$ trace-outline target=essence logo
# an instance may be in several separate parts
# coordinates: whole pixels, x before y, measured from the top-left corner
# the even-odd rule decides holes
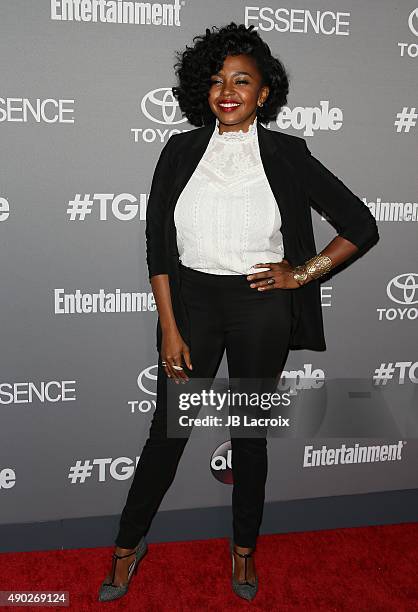
[[[75,116],[74,99],[41,99],[37,98],[32,100],[28,98],[17,98],[9,97],[7,98],[0,98],[0,122],[10,122],[27,123],[31,122],[38,123],[75,123]]]
[[[233,484],[232,461],[232,453],[231,442],[227,441],[218,447],[214,452],[211,458],[210,465],[212,475],[220,482],[224,484]]]
[[[289,9],[284,7],[274,8],[267,6],[245,6],[245,25],[248,27],[252,22],[256,29],[263,31],[275,31],[281,33],[287,32],[294,33],[312,33],[321,35],[349,35],[350,17],[350,12],[336,12],[328,10],[323,10],[312,11],[305,9],[293,8]]]
[[[38,384],[32,381],[16,382],[12,383],[4,382],[0,383],[0,405],[34,404],[38,402],[45,404],[61,402],[76,401],[76,380],[69,380],[67,381],[40,381]]]

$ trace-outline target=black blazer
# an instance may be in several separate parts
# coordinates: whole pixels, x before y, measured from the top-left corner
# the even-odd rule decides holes
[[[375,219],[365,204],[311,154],[303,138],[268,129],[257,121],[257,131],[261,158],[265,172],[281,213],[284,257],[293,266],[303,263],[317,253],[312,226],[311,206],[329,219],[339,234],[363,250],[379,239],[378,231]],[[154,171],[146,212],[146,246],[149,277],[159,274],[168,274],[174,314],[179,331],[191,350],[189,322],[186,309],[181,298],[179,267],[179,257],[173,213],[179,196],[192,175],[206,149],[215,126],[215,120],[205,126],[171,136],[163,148]],[[292,325],[290,349],[326,350],[324,334],[319,280],[312,280],[304,286],[289,290],[292,294]],[[157,326],[157,350],[160,351],[162,337],[159,316]]]

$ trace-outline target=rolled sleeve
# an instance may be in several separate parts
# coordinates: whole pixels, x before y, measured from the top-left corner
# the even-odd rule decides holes
[[[360,249],[365,247],[379,239],[379,235],[376,221],[369,209],[343,182],[312,155],[305,142],[303,140],[306,157],[306,167],[305,184],[309,197],[311,205],[319,212],[323,211],[332,221],[340,237],[347,239]]]
[[[153,176],[147,205],[145,234],[146,240],[146,257],[149,280],[153,276],[160,274],[168,274],[168,246],[164,230],[165,224],[165,220],[173,174],[173,168],[170,155],[173,136],[171,136],[161,151],[160,155],[155,168]]]

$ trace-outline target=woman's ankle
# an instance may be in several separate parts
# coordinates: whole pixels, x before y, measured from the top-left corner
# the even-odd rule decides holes
[[[136,548],[136,546],[128,548],[122,547],[116,544],[115,545],[115,553],[121,555],[127,554],[133,552]]]

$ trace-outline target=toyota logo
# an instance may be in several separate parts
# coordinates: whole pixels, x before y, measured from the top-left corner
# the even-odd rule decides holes
[[[418,23],[417,25],[418,17],[418,8],[415,8],[410,14],[408,20],[408,25],[410,30],[414,35],[418,36]]]
[[[182,117],[178,103],[174,97],[171,88],[158,88],[149,92],[142,98],[141,105],[141,110],[146,117],[153,122],[166,125],[176,125],[187,121],[187,117]]]
[[[155,387],[155,383],[157,380],[157,373],[153,373],[152,370],[156,369],[158,373],[158,365],[152,365],[145,369],[140,372],[137,379],[137,383],[140,390],[145,393],[152,395],[156,395]]]
[[[393,301],[399,304],[410,305],[418,303],[418,299],[415,299],[417,289],[418,289],[418,273],[405,273],[395,277],[388,283],[386,291],[389,298]]]

